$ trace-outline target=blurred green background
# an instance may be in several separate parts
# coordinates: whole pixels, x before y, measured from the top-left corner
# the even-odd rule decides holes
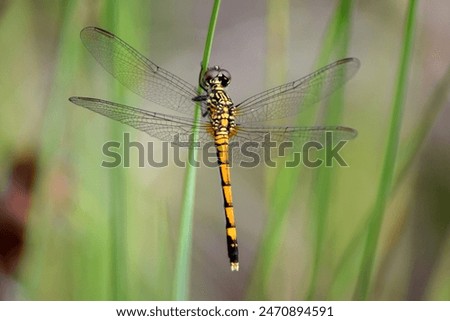
[[[0,0],[0,101],[2,107],[0,121],[0,298],[24,300],[172,300],[185,168],[177,168],[172,161],[167,168],[138,168],[135,156],[131,168],[112,170],[101,167],[103,143],[130,131],[131,140],[159,142],[129,127],[112,125],[112,121],[71,104],[67,99],[74,95],[96,97],[160,112],[168,111],[125,90],[87,53],[78,36],[83,27],[91,25],[109,29],[160,66],[196,85],[212,3],[198,0],[174,1],[98,1]],[[346,85],[342,113],[334,124],[322,117],[322,124],[356,127],[360,135],[345,147],[343,154],[350,166],[345,168],[287,171],[266,168],[248,169],[233,168],[232,175],[241,264],[239,273],[230,273],[226,252],[222,199],[217,167],[198,169],[189,291],[192,300],[233,300],[252,299],[275,300],[346,300],[362,298],[354,294],[360,272],[369,267],[360,262],[380,179],[403,42],[408,1],[225,0],[221,6],[209,65],[218,64],[232,72],[233,80],[229,92],[235,103],[263,90],[300,77],[329,62],[347,56],[358,57],[363,65],[355,77]],[[398,155],[392,189],[389,193],[367,298],[374,300],[450,300],[450,169],[449,98],[450,26],[448,0],[433,0],[418,3]],[[317,108],[302,116],[301,123],[314,124]]]

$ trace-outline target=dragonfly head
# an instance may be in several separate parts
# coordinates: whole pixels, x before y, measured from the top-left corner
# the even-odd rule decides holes
[[[230,74],[227,70],[223,69],[222,70],[219,66],[216,66],[208,68],[203,77],[202,82],[203,86],[206,88],[210,88],[219,85],[223,87],[227,87],[231,81],[231,76]]]

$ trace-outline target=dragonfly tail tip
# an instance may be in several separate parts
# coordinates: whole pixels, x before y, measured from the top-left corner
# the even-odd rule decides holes
[[[231,262],[231,271],[239,271],[239,263],[237,262]]]

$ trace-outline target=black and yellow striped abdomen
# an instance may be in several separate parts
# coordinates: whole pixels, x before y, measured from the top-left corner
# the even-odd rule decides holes
[[[224,202],[226,225],[226,232],[228,256],[230,260],[231,270],[236,271],[239,269],[237,236],[234,213],[230,172],[229,157],[229,140],[228,135],[215,135],[215,143],[217,150],[218,163],[219,165],[222,191]]]
[[[232,196],[229,155],[229,140],[234,134],[236,130],[234,119],[235,113],[233,103],[222,87],[218,84],[211,89],[207,100],[207,104],[216,148],[221,180],[221,185],[223,197],[226,223],[226,232],[228,256],[230,261],[231,271],[239,271],[238,248],[237,237]]]

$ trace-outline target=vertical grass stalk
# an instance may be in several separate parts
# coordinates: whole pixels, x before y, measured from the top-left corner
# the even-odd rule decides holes
[[[330,198],[333,188],[333,168],[322,167],[315,170],[312,184],[316,186],[311,189],[316,192],[311,194],[312,200],[312,215],[311,219],[314,223],[314,232],[313,255],[310,281],[306,299],[310,300],[314,299],[316,291],[318,277],[320,272],[321,255],[323,250],[323,246],[326,236],[326,229],[328,221]],[[332,47],[334,52],[338,58],[346,58],[349,42],[351,13],[352,9],[352,0],[341,0],[336,10],[335,15],[330,25],[329,34],[333,35],[327,42],[328,46]],[[338,90],[327,103],[330,107],[325,109],[325,124],[339,124],[342,118],[343,110],[343,90]]]
[[[110,300],[127,300],[127,243],[127,226],[126,213],[127,209],[126,198],[126,179],[122,168],[118,167],[109,170],[109,193],[110,205],[109,209],[110,235],[111,266],[110,266],[111,287]],[[107,28],[113,33],[117,31],[119,23],[118,14],[119,10],[117,0],[108,0],[105,5],[104,10],[104,20]],[[110,126],[111,136],[115,139],[120,140],[123,133],[123,125],[117,122],[109,122]],[[116,82],[111,82],[110,91],[110,95],[116,100],[121,100],[123,93],[123,87]]]
[[[278,183],[281,181],[289,180],[292,175],[290,174],[280,177],[277,172],[274,185],[278,187],[267,193],[272,196],[269,205],[269,213],[268,218],[261,242],[256,261],[248,294],[252,299],[257,299],[262,300],[267,299],[266,287],[280,241],[287,211],[287,207],[283,201],[279,202],[279,198],[283,199],[286,192],[283,188],[288,183]],[[280,83],[286,82],[287,58],[286,51],[289,35],[289,9],[290,5],[289,1],[285,1],[267,0],[267,36],[267,57],[266,61],[268,66],[266,72],[268,76]]]
[[[192,248],[192,241],[193,219],[196,178],[196,167],[192,165],[197,157],[197,151],[192,145],[188,152],[188,163],[186,169],[186,174],[184,184],[179,239],[176,264],[175,269],[175,275],[173,293],[174,300],[187,300],[189,294],[191,263],[190,263]],[[221,0],[215,0],[212,10],[203,56],[201,68],[203,73],[207,68],[212,48],[212,44]],[[201,109],[200,104],[197,104],[194,114],[193,142],[198,141],[199,131],[198,122],[201,116]],[[202,91],[199,85],[197,91],[200,95]]]
[[[392,187],[400,132],[404,107],[404,103],[406,94],[407,80],[413,48],[413,38],[416,19],[416,14],[417,0],[410,0],[408,11],[406,18],[406,25],[396,88],[391,116],[388,138],[378,191],[373,212],[371,214],[370,219],[358,280],[354,294],[354,298],[358,300],[363,300],[367,299],[369,291],[371,278],[374,267],[376,251],[382,222],[386,206]]]

